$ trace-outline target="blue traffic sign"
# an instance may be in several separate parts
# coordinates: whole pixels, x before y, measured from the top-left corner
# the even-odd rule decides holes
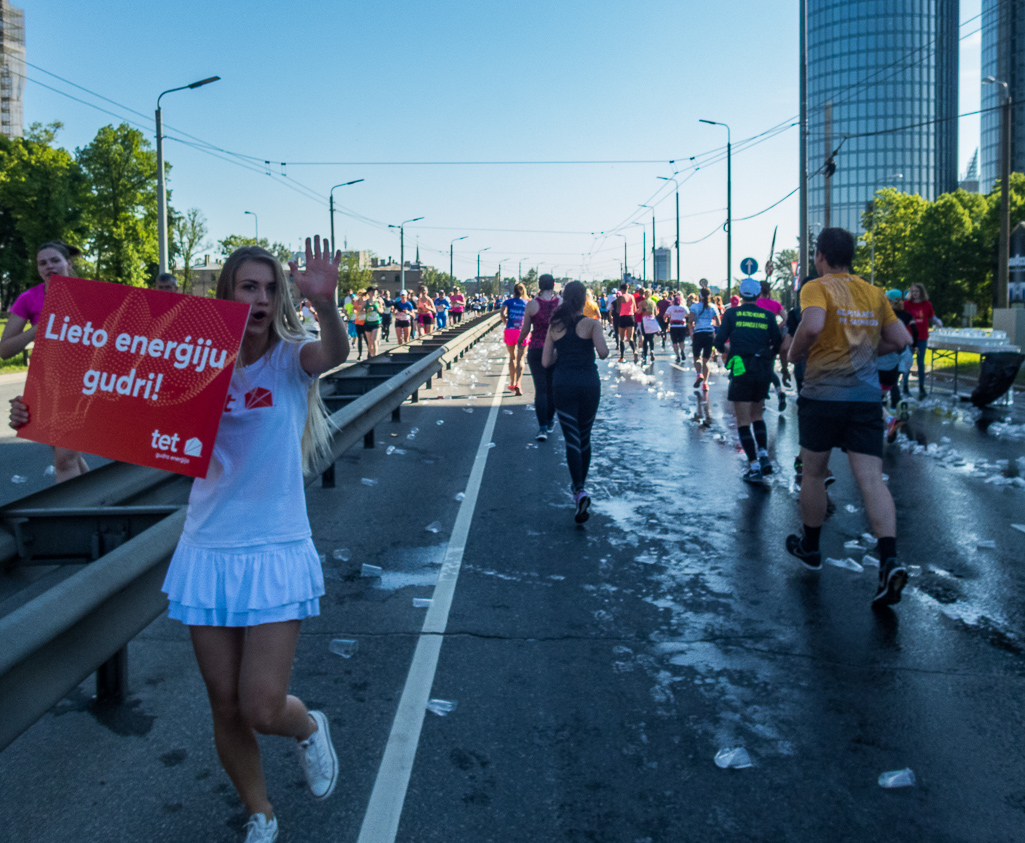
[[[758,271],[758,262],[749,256],[741,261],[740,266],[743,273],[748,276],[752,275]]]

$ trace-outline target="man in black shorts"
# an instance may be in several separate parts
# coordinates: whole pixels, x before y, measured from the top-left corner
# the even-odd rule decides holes
[[[773,371],[773,362],[783,340],[774,314],[756,304],[761,288],[759,282],[751,278],[744,278],[739,287],[742,303],[727,310],[713,342],[717,350],[725,356],[729,344],[729,358],[725,364],[731,373],[727,398],[734,403],[740,442],[749,460],[749,468],[742,478],[747,482],[761,484],[765,475],[771,473],[772,467],[767,448],[767,433],[763,417],[763,404],[768,394]]]
[[[820,277],[807,282],[801,290],[801,319],[788,353],[790,363],[807,361],[804,381],[798,402],[799,432],[803,470],[800,499],[804,535],[788,535],[785,548],[811,570],[821,570],[819,540],[827,504],[825,484],[831,450],[836,446],[845,450],[878,542],[880,577],[873,607],[898,603],[907,580],[907,571],[896,559],[896,520],[894,502],[882,478],[883,422],[879,406],[880,389],[876,355],[900,351],[912,341],[907,331],[893,311],[882,291],[850,273],[856,243],[852,235],[841,228],[825,228],[819,235],[814,263]]]

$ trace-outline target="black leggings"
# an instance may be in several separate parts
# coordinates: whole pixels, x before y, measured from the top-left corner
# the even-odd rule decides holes
[[[556,368],[553,380],[555,406],[566,445],[566,455],[574,492],[581,490],[585,484],[591,456],[590,434],[600,400],[600,380],[596,368],[582,370],[569,368],[563,369]]]
[[[549,427],[553,422],[556,411],[553,392],[553,377],[554,367],[545,368],[541,365],[543,349],[528,348],[526,356],[528,366],[534,385],[534,405],[537,418],[540,427]]]
[[[654,356],[654,344],[657,333],[645,333],[643,337],[642,356],[646,355],[650,349],[652,357]]]

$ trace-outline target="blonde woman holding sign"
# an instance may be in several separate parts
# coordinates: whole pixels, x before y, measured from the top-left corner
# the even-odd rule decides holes
[[[74,277],[73,259],[81,255],[81,251],[59,240],[42,243],[37,252],[36,266],[43,283],[35,286],[20,295],[11,307],[10,316],[0,339],[0,359],[7,359],[25,350],[35,339],[38,321],[42,312],[46,290],[51,276]],[[90,470],[81,453],[69,449],[53,446],[54,466],[58,483],[85,473]]]
[[[308,787],[317,800],[330,796],[338,780],[338,763],[325,714],[308,709],[287,691],[302,619],[319,614],[319,599],[324,593],[323,575],[306,514],[303,473],[330,449],[329,437],[316,377],[346,360],[349,348],[335,299],[341,253],[331,256],[319,237],[306,241],[306,269],[289,264],[299,295],[309,299],[319,318],[322,338],[314,341],[304,329],[289,301],[288,281],[279,262],[268,251],[252,245],[238,249],[226,260],[217,285],[217,298],[245,303],[251,307],[206,478],[194,481],[183,532],[162,587],[169,599],[169,616],[187,625],[211,705],[217,753],[249,814],[246,843],[272,843],[278,836],[278,821],[268,797],[256,734],[277,735],[295,739]],[[16,428],[28,422],[29,409],[17,400],[12,402],[11,425]]]

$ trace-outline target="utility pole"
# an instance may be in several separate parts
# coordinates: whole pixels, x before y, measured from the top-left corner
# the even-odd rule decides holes
[[[799,98],[800,102],[799,133],[799,275],[809,274],[808,211],[808,152],[807,77],[807,0],[800,0],[799,5]],[[799,288],[800,277],[796,281]]]

